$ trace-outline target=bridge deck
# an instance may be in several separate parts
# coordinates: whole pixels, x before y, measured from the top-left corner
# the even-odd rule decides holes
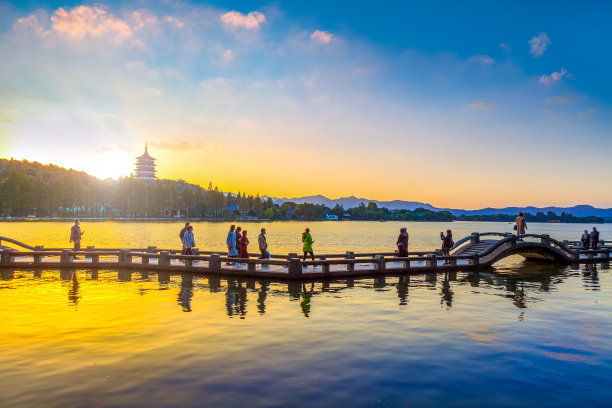
[[[296,254],[282,255],[273,255],[271,260],[247,259],[232,265],[236,260],[213,252],[201,252],[191,256],[180,255],[177,250],[166,250],[153,247],[128,249],[116,248],[88,248],[77,252],[64,248],[52,248],[34,247],[0,236],[1,268],[38,269],[42,268],[121,269],[218,274],[289,279],[297,278],[346,277],[365,275],[468,270],[489,267],[499,260],[512,255],[521,255],[527,258],[569,263],[609,263],[612,246],[604,242],[600,250],[582,251],[576,242],[560,242],[545,235],[524,234],[520,236],[498,233],[475,233],[457,242],[451,256],[442,256],[440,251],[411,252],[407,258],[399,258],[396,253],[354,253],[318,255],[315,261],[302,261]],[[24,248],[21,252],[2,244],[2,241]],[[483,236],[502,237],[498,239],[482,239]]]

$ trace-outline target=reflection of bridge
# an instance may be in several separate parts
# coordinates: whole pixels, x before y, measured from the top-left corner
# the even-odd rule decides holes
[[[612,246],[603,241],[597,250],[582,250],[578,242],[559,241],[547,235],[527,234],[490,233],[475,233],[457,242],[450,256],[443,256],[439,250],[431,251],[409,252],[407,257],[399,257],[397,253],[356,253],[349,251],[343,254],[327,254],[317,255],[314,261],[302,261],[296,253],[285,255],[272,255],[271,259],[239,259],[239,265],[227,264],[238,261],[213,251],[195,251],[195,255],[181,255],[180,251],[153,247],[143,248],[99,248],[89,247],[75,252],[65,248],[45,248],[41,246],[33,247],[6,237],[0,237],[1,267],[6,268],[119,268],[173,272],[184,272],[284,279],[315,279],[325,277],[343,277],[384,274],[400,274],[412,272],[425,272],[471,270],[489,267],[507,256],[520,255],[528,259],[564,263],[609,263]],[[80,255],[85,259],[75,259],[75,255]],[[15,246],[22,249],[16,251]]]

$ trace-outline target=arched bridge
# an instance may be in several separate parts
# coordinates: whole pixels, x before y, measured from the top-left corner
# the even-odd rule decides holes
[[[452,249],[451,255],[458,256],[473,256],[478,258],[478,263],[482,266],[490,266],[502,259],[514,255],[520,255],[527,259],[542,260],[564,263],[580,261],[580,252],[568,242],[562,242],[543,234],[526,234],[518,235],[506,233],[487,232],[489,233],[475,233],[457,242]]]

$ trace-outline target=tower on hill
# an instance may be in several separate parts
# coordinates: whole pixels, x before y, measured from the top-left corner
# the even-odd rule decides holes
[[[152,180],[156,179],[156,169],[155,158],[151,157],[148,153],[148,143],[145,143],[145,149],[144,154],[136,158],[135,177],[139,179]]]

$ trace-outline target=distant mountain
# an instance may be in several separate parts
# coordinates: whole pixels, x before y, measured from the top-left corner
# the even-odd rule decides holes
[[[374,202],[380,207],[385,207],[391,210],[402,209],[406,209],[413,210],[420,207],[432,210],[440,210],[429,204],[424,203],[398,200],[390,201],[381,201],[355,197],[356,196],[345,197],[337,199],[330,199],[321,195],[316,195],[314,196],[310,196],[291,198],[273,198],[275,204],[281,204],[290,201],[299,204],[307,203],[314,204],[325,205],[331,208],[338,204],[344,207],[345,209],[357,207],[362,203],[366,205],[370,202]]]
[[[554,206],[541,208],[532,206],[524,207],[486,208],[475,210],[452,209],[435,207],[430,204],[418,202],[397,200],[389,201],[370,200],[353,196],[334,199],[330,199],[321,195],[290,198],[272,198],[276,204],[280,204],[290,201],[299,204],[307,203],[323,205],[332,208],[338,204],[342,206],[346,209],[356,207],[363,203],[366,205],[370,202],[376,203],[378,207],[385,207],[391,210],[397,210],[402,209],[413,210],[417,208],[423,208],[435,211],[450,211],[454,216],[467,215],[516,214],[520,212],[530,213],[534,215],[538,212],[546,213],[550,211],[560,215],[563,212],[571,214],[578,217],[595,216],[603,218],[608,222],[612,221],[612,208],[606,209],[598,208],[588,205],[579,205],[571,207],[558,207]]]

